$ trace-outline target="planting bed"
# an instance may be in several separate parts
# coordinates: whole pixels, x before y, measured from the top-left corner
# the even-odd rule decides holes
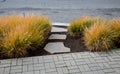
[[[48,19],[43,17],[42,18],[36,17],[21,17],[23,18],[14,16],[11,18],[15,18],[13,20],[12,21],[10,16],[9,18],[10,18],[7,22],[0,19],[0,59],[24,57],[35,56],[49,55],[56,54],[68,53],[75,52],[95,51],[107,51],[114,48],[118,48],[118,47],[120,43],[120,20],[107,20],[107,21],[100,18],[97,18],[85,17],[72,21],[69,26],[67,24],[66,26],[56,25],[51,26],[51,24]],[[14,21],[16,18],[21,20],[18,20]],[[6,23],[8,24],[6,27]],[[6,29],[7,27],[8,29],[8,30]],[[4,18],[7,19],[6,17]],[[12,28],[11,26],[12,23]]]

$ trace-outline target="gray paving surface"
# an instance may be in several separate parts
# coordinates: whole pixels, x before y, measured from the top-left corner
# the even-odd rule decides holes
[[[94,52],[96,53],[88,52],[72,53],[64,54],[50,55],[44,56],[28,57],[24,58],[12,59],[0,60],[0,74],[120,74],[120,50],[112,50],[114,51],[106,52]]]
[[[18,14],[28,15],[31,14],[38,14],[38,15],[42,14],[47,16],[51,19],[52,19],[53,22],[63,22],[67,23],[76,18],[83,16],[99,16],[105,18],[119,18],[120,16],[120,0],[3,0],[5,1],[0,0],[0,15]]]

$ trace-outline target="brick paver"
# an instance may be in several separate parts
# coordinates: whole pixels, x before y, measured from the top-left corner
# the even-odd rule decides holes
[[[29,57],[21,58],[0,60],[0,74],[98,74],[120,74],[120,50],[111,50],[113,51],[105,52],[82,52],[76,53],[60,54],[53,55],[41,56]]]

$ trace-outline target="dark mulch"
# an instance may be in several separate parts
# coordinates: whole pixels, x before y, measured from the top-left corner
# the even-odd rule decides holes
[[[81,52],[88,51],[88,50],[85,45],[83,39],[79,37],[75,37],[77,38],[71,36],[68,34],[67,33],[67,37],[65,41],[64,40],[64,44],[65,46],[70,48],[71,50],[71,52]]]

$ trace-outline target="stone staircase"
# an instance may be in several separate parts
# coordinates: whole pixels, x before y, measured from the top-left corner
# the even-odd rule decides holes
[[[70,48],[68,48],[64,46],[64,42],[63,42],[66,38],[66,34],[63,34],[67,32],[67,28],[63,28],[63,27],[67,27],[69,25],[67,24],[59,23],[55,23],[55,25],[54,23],[51,31],[51,34],[49,38],[50,42],[49,41],[47,45],[46,43],[46,46],[44,48],[45,50],[52,54],[57,53],[59,53],[70,52]]]

